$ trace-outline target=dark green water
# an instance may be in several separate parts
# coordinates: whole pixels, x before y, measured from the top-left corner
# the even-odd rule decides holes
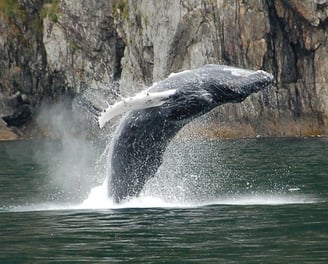
[[[69,173],[65,172],[59,158],[62,149],[55,143],[35,142],[14,142],[0,143],[0,263],[229,263],[328,263],[328,138],[311,139],[267,139],[220,141],[191,141],[179,143],[169,149],[165,161],[156,178],[147,185],[142,196],[121,206],[115,206],[103,196],[101,189],[90,187],[95,181],[75,176],[77,161],[70,161]],[[54,177],[52,163],[57,163],[56,167],[65,182],[62,187]],[[92,158],[85,159],[80,149],[75,155],[85,163],[92,163]],[[84,202],[91,188],[99,196]],[[67,186],[71,186],[78,194],[74,196]],[[56,160],[48,160],[52,151]],[[83,173],[90,176],[90,171],[83,169]],[[68,179],[70,175],[75,175],[74,180]]]

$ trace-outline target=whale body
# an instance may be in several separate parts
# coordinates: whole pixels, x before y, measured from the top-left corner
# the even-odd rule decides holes
[[[133,97],[127,98],[107,108],[100,116],[98,121],[101,128],[114,116],[126,113],[116,131],[112,141],[110,160],[110,172],[108,184],[109,196],[113,198],[115,202],[120,202],[129,197],[133,197],[138,195],[148,180],[153,177],[161,164],[163,155],[169,143],[181,128],[193,119],[202,115],[222,104],[229,103],[240,103],[248,96],[270,86],[274,79],[272,75],[262,70],[254,71],[222,65],[209,64],[197,69],[185,71],[171,75],[167,78],[155,84],[146,90]]]

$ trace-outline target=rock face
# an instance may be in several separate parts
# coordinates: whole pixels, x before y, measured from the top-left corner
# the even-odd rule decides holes
[[[130,94],[167,76],[172,72],[198,67],[207,63],[217,63],[253,69],[263,69],[275,74],[276,84],[274,88],[251,97],[241,104],[224,106],[217,109],[204,120],[193,125],[191,130],[220,137],[249,137],[258,135],[271,136],[328,134],[328,2],[323,0],[304,1],[298,0],[278,0],[274,1],[256,0],[243,1],[213,0],[160,1],[146,0],[139,1],[127,0],[92,0],[88,1],[68,0],[21,0],[17,1],[5,1],[0,6],[0,113],[7,125],[26,136],[36,129],[35,117],[41,106],[83,93],[86,89],[104,89],[109,81],[120,80],[120,90],[122,95]],[[206,132],[202,127],[202,122],[206,122]],[[0,131],[5,129],[3,124]]]

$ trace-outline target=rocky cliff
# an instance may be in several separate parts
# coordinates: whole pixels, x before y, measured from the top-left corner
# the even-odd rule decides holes
[[[64,101],[66,109],[71,110],[71,100],[89,90],[104,90],[116,87],[108,84],[119,80],[119,90],[122,95],[130,94],[163,78],[172,72],[198,67],[207,63],[225,64],[254,69],[263,69],[274,74],[277,83],[274,88],[251,97],[239,105],[226,105],[215,110],[200,122],[194,124],[186,130],[221,137],[308,135],[328,134],[328,1],[322,0],[305,1],[299,0],[249,0],[245,1],[211,0],[160,1],[146,0],[92,0],[88,1],[68,0],[3,0],[0,5],[0,112],[3,120],[0,124],[0,137],[5,138],[34,136],[50,129],[47,124],[38,122],[39,109],[48,109],[50,104]],[[117,90],[108,92],[108,97],[116,95]]]

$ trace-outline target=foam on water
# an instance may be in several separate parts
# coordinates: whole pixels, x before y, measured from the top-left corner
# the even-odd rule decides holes
[[[220,197],[206,201],[170,201],[154,195],[144,195],[142,194],[138,197],[132,198],[119,204],[115,204],[107,195],[107,183],[92,189],[88,198],[84,202],[77,206],[80,209],[109,209],[132,208],[144,208],[163,207],[176,208],[187,207],[185,208],[213,205],[274,205],[295,204],[316,203],[321,201],[313,197],[300,194],[287,194],[256,194],[232,195],[225,197]]]
[[[109,210],[133,208],[194,208],[213,205],[229,205],[233,206],[260,205],[279,205],[302,204],[307,204],[324,202],[316,198],[306,195],[292,193],[288,194],[259,194],[233,195],[224,197],[220,197],[206,201],[167,201],[163,198],[149,195],[141,195],[138,197],[132,198],[119,204],[115,204],[107,195],[107,181],[103,184],[93,188],[90,192],[89,197],[81,203],[71,204],[73,203],[44,203],[22,206],[15,206],[8,208],[4,208],[3,212],[18,212],[41,211],[84,210]]]

